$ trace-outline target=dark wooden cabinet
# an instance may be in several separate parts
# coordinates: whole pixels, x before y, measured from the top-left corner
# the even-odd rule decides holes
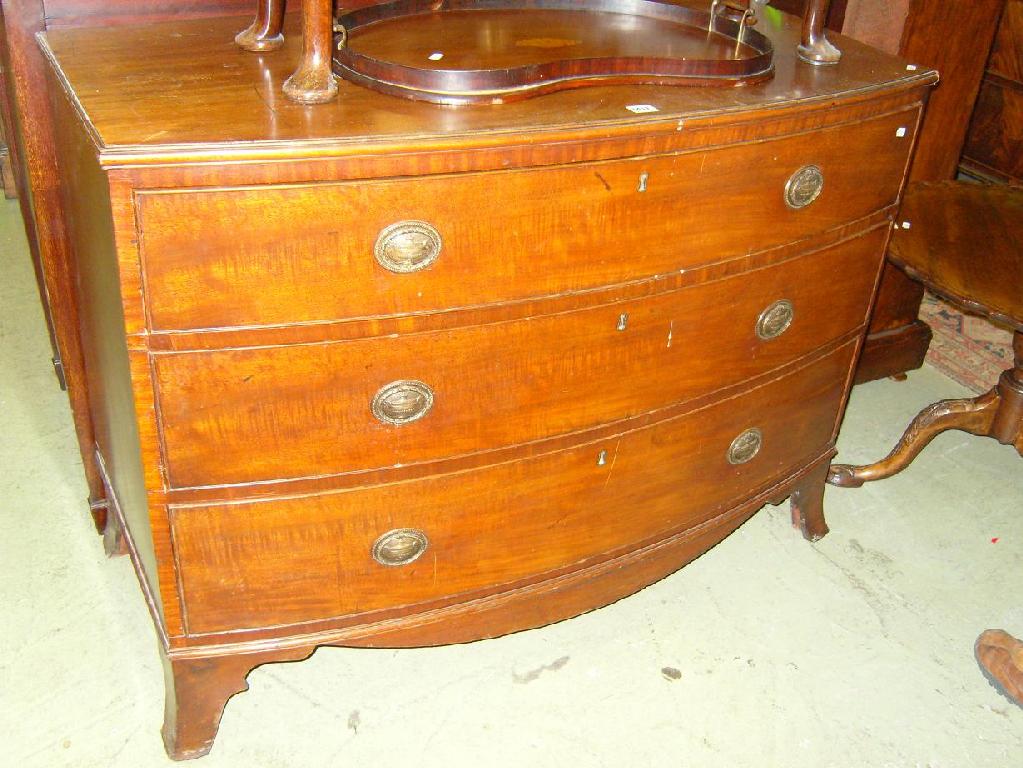
[[[1023,183],[1023,0],[1007,0],[970,124],[962,159],[963,170],[982,179],[1019,185]]]

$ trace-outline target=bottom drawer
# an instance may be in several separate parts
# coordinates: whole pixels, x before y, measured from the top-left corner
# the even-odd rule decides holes
[[[190,634],[297,623],[424,602],[525,580],[553,570],[582,565],[705,521],[819,456],[831,442],[855,345],[851,342],[811,364],[735,396],[691,412],[602,441],[554,453],[458,473],[302,497],[171,508],[175,548]],[[419,555],[403,566],[395,563]]]

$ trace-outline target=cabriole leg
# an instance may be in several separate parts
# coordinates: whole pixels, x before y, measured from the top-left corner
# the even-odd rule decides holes
[[[918,414],[891,452],[883,459],[871,464],[860,466],[838,464],[832,465],[828,478],[830,484],[843,487],[860,487],[866,482],[887,478],[901,471],[939,434],[947,430],[956,429],[979,435],[989,435],[1001,400],[998,390],[994,389],[979,397],[970,399],[940,401],[929,406]]]
[[[841,57],[841,52],[827,39],[825,31],[825,21],[830,4],[830,0],[808,0],[803,19],[801,43],[797,47],[797,53],[800,59],[815,65],[837,64]]]
[[[827,482],[842,487],[860,487],[866,482],[887,478],[905,469],[924,448],[941,432],[956,429],[980,436],[989,436],[1006,445],[1012,445],[1023,456],[1023,332],[1016,331],[1013,338],[1014,367],[1003,372],[996,388],[976,398],[939,401],[922,410],[909,426],[897,444],[885,458],[871,464],[859,466],[836,464],[831,467]]]
[[[338,94],[338,85],[332,70],[333,8],[331,0],[304,0],[302,13],[303,17],[303,54],[300,66],[284,84],[283,89],[286,96],[294,101],[305,104],[317,104],[332,100]]]
[[[284,42],[282,30],[285,6],[284,0],[257,0],[256,16],[251,25],[235,37],[235,42],[243,49],[256,52],[262,52],[276,50],[282,47]]]

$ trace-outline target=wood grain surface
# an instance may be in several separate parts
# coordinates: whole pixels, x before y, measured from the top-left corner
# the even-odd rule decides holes
[[[168,480],[175,487],[216,485],[357,472],[445,459],[537,441],[663,410],[767,373],[863,326],[887,232],[881,229],[858,239],[769,268],[655,297],[556,315],[449,330],[340,342],[159,355],[154,360]],[[413,423],[395,426],[376,420],[369,407],[375,393],[390,382],[412,379],[432,387],[436,401],[427,416]],[[761,340],[754,331],[761,313],[780,299],[792,302],[793,324],[777,339]]]
[[[1023,184],[1023,120],[1023,0],[1008,0],[1003,12],[971,120],[963,152],[963,162],[968,170],[989,178],[1018,185]]]
[[[182,153],[190,143],[213,144],[221,156],[285,142],[378,145],[389,139],[432,136],[452,139],[521,130],[554,130],[571,126],[659,125],[668,122],[675,131],[678,117],[710,119],[741,112],[746,119],[762,119],[798,105],[829,106],[838,97],[854,101],[882,90],[912,89],[934,81],[934,74],[924,68],[908,72],[902,62],[848,39],[841,39],[844,66],[819,68],[797,62],[794,56],[778,57],[775,78],[754,87],[733,89],[684,89],[660,86],[612,87],[563,92],[535,100],[507,105],[453,110],[394,98],[343,82],[337,100],[314,109],[287,101],[280,91],[284,79],[294,70],[300,55],[300,41],[292,34],[281,51],[259,56],[239,49],[233,41],[238,19],[213,19],[111,29],[57,29],[46,32],[44,44],[47,55],[58,60],[62,79],[71,86],[106,157],[131,148],[139,163],[156,147],[161,155]],[[779,13],[761,31],[771,34],[778,48],[796,47],[799,35],[798,20]],[[625,106],[650,103],[660,111],[647,116],[631,114]],[[312,147],[291,145],[292,154],[308,156]]]
[[[593,445],[478,471],[323,495],[246,504],[173,508],[172,519],[190,633],[300,622],[418,602],[544,574],[613,551],[625,551],[658,534],[662,536],[705,521],[749,493],[787,475],[827,449],[855,344],[849,344],[797,372],[697,412]],[[371,544],[381,535],[394,528],[422,529],[431,542],[426,554],[406,567],[383,567],[370,557]],[[763,432],[763,448],[751,462],[735,466],[726,459],[730,443],[749,427]],[[599,450],[608,450],[607,463],[598,465]]]
[[[759,144],[631,160],[489,175],[456,175],[351,183],[139,194],[138,217],[151,328],[163,330],[248,326],[426,312],[579,291],[687,269],[797,240],[880,210],[896,202],[918,115],[913,108],[870,120]],[[440,256],[428,269],[411,274],[393,274],[374,261],[373,246],[383,228],[404,220],[422,220],[435,227],[444,241]],[[805,208],[793,211],[784,201],[784,189],[791,176],[807,164],[819,167],[825,177],[821,197]],[[295,220],[303,221],[302,232],[294,233]]]
[[[1023,331],[1023,212],[1023,191],[1005,186],[977,185],[952,182],[937,182],[910,185],[900,214],[912,227],[900,231],[891,242],[891,258],[934,291],[1018,331]]]
[[[950,1],[916,0],[904,28],[900,54],[909,60],[940,69],[942,79],[928,103],[934,117],[924,127],[911,174],[912,181],[940,181],[954,178],[987,57],[1005,0],[954,0]]]

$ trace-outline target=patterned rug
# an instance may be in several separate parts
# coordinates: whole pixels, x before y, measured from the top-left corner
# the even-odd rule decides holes
[[[930,294],[926,294],[921,309],[920,318],[932,328],[933,336],[925,361],[957,382],[979,394],[993,387],[1001,372],[1012,366],[1011,331],[994,325],[983,318],[966,314]]]

